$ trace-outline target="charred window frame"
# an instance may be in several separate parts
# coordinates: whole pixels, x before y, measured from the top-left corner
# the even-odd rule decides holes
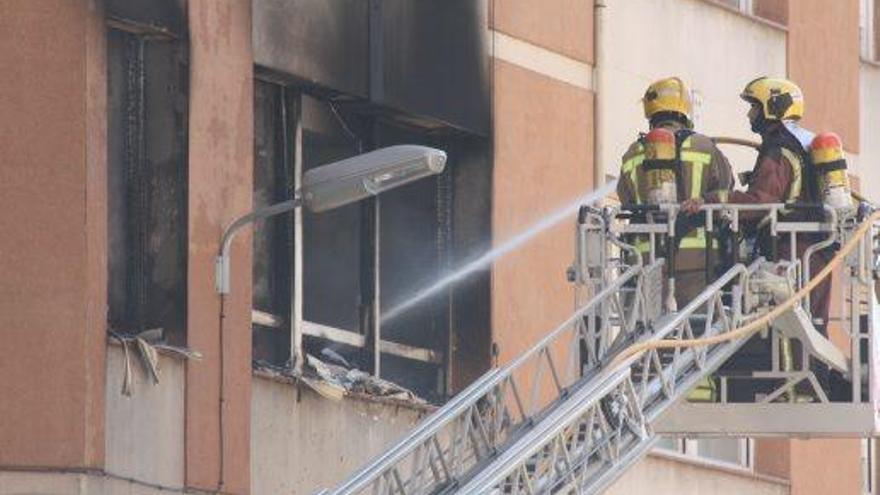
[[[299,329],[299,322],[293,318],[295,302],[294,297],[302,291],[297,289],[296,262],[301,213],[297,210],[269,218],[265,221],[254,224],[252,279],[253,283],[252,298],[253,352],[256,363],[291,367],[297,353],[291,346],[294,325]],[[254,114],[253,209],[258,209],[293,198],[297,183],[296,173],[297,151],[295,146],[299,108],[299,93],[284,85],[257,79],[254,86]]]
[[[187,154],[188,46],[181,34],[156,24],[109,17],[107,22],[108,138],[108,321],[110,331],[127,335],[138,334],[176,344],[184,344],[186,339],[187,205]]]
[[[289,367],[303,367],[306,354],[335,364],[341,362],[402,385],[432,400],[443,400],[451,386],[449,352],[453,345],[453,328],[462,322],[480,319],[481,324],[460,325],[475,333],[488,329],[488,315],[472,316],[489,306],[470,294],[487,292],[482,281],[468,284],[467,314],[452,312],[453,289],[445,290],[392,321],[375,324],[376,319],[451,268],[454,248],[453,229],[456,217],[470,217],[474,211],[456,213],[453,203],[456,186],[475,180],[455,175],[457,164],[484,171],[489,189],[486,141],[392,120],[348,99],[316,93],[257,74],[255,95],[254,208],[290,199],[306,170],[373,149],[403,143],[428,145],[446,150],[450,157],[445,173],[385,193],[379,197],[318,214],[302,208],[254,227],[254,303],[252,315],[255,363]],[[482,240],[461,248],[470,254],[486,247]],[[489,231],[483,224],[470,229],[482,233]],[[473,208],[489,211],[478,199]]]

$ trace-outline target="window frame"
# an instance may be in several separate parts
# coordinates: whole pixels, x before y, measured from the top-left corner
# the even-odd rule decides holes
[[[725,7],[739,12],[748,16],[754,16],[754,0],[735,0],[736,4],[723,0],[710,0]]]
[[[748,15],[754,15],[755,8],[754,0],[739,0],[739,10],[744,13]]]
[[[702,465],[727,469],[741,470],[747,472],[754,472],[755,446],[754,439],[750,438],[724,437],[709,437],[705,439],[725,439],[737,441],[738,453],[738,461],[734,462],[701,455],[699,446],[701,439],[697,438],[667,437],[675,441],[676,445],[672,449],[664,447],[654,447],[653,452],[663,456],[667,456],[692,462]]]
[[[297,373],[302,371],[305,355],[304,336],[320,339],[364,350],[370,354],[373,366],[370,372],[377,377],[382,377],[380,361],[380,356],[384,354],[438,366],[446,376],[449,366],[443,351],[405,344],[382,338],[381,327],[376,318],[370,317],[369,329],[360,328],[360,332],[343,329],[305,319],[303,303],[304,288],[303,251],[304,244],[303,219],[303,206],[293,209],[293,249],[290,316],[288,326],[284,328],[287,317],[252,308],[251,313],[252,328],[255,325],[290,332],[290,370]],[[254,76],[257,81],[279,86],[288,99],[280,103],[286,106],[287,118],[282,119],[285,146],[290,146],[283,153],[284,160],[293,160],[293,171],[294,191],[301,188],[304,169],[303,152],[303,97],[308,96],[330,104],[330,100],[301,86],[277,79],[257,71]],[[374,295],[369,305],[371,315],[378,315],[379,296],[381,288],[379,284],[379,219],[373,210],[378,207],[379,197],[362,201],[361,226],[371,230],[361,244],[361,259],[372,259],[368,282],[373,285],[365,293]],[[444,387],[448,390],[450,384],[444,383]],[[372,244],[367,249],[363,244]],[[335,107],[331,107],[336,115]]]
[[[170,139],[178,141],[166,152],[180,156],[178,175],[170,179],[181,189],[176,199],[179,225],[177,247],[183,274],[188,263],[188,152],[188,109],[189,82],[188,75],[189,49],[186,37],[165,26],[108,14],[104,20],[105,35],[108,42],[107,50],[108,64],[106,75],[108,96],[111,88],[110,63],[110,40],[112,36],[130,37],[140,43],[137,63],[142,79],[137,87],[139,119],[136,138],[140,143],[136,159],[146,175],[152,148],[147,141],[150,127],[149,115],[150,105],[145,102],[149,85],[147,73],[150,69],[146,49],[150,44],[167,43],[170,59],[166,61],[170,66],[153,70],[170,70],[181,78],[172,84],[178,91],[171,96],[171,103],[181,115],[180,128],[174,127],[171,132],[180,132]],[[166,328],[167,319],[157,328],[146,320],[145,314],[150,304],[150,294],[159,288],[143,267],[143,274],[131,273],[131,246],[126,242],[123,262],[117,266],[107,258],[108,291],[113,290],[109,282],[115,279],[113,270],[124,269],[126,278],[135,279],[142,284],[140,301],[133,303],[128,299],[134,296],[127,293],[125,297],[125,309],[113,309],[114,300],[108,294],[107,329],[111,335],[145,335],[148,339],[185,346],[187,338],[187,314],[188,294],[185,274],[174,292],[175,298],[181,298],[178,315],[180,327]],[[150,212],[146,211],[141,225],[137,227],[145,238],[152,237]],[[131,220],[126,212],[120,235],[128,238]],[[127,190],[114,192],[112,183],[108,182],[108,205],[113,194],[121,194],[126,202]],[[113,168],[125,165],[112,162],[108,155],[108,176]],[[142,194],[153,196],[155,189],[147,184]],[[111,207],[107,217],[108,229],[113,227]],[[130,185],[123,173],[122,186],[127,189]],[[111,119],[111,109],[108,104],[107,114],[108,126]],[[113,141],[108,130],[108,150]],[[117,318],[121,313],[123,322],[120,326]],[[127,106],[131,103],[123,97],[122,103]],[[130,138],[124,135],[121,140],[125,141]],[[119,132],[126,133],[129,129],[125,128]],[[142,262],[150,256],[146,253]],[[138,306],[132,311],[131,304]],[[130,118],[123,114],[122,120]],[[111,241],[108,234],[108,248]]]

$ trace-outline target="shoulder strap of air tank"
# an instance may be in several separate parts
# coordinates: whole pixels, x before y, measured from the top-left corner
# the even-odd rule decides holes
[[[676,170],[675,168],[676,178],[676,186],[679,196],[684,195],[685,198],[689,197],[688,191],[685,187],[683,174],[681,157],[682,153],[682,145],[688,138],[694,134],[694,131],[690,129],[680,129],[675,132],[675,139],[676,145],[675,154]]]
[[[815,172],[810,152],[801,143],[794,135],[787,131],[782,133],[782,138],[778,144],[779,144],[798,158],[801,175],[801,186],[802,190],[800,196],[803,201],[812,202],[817,200],[818,196],[818,191]]]

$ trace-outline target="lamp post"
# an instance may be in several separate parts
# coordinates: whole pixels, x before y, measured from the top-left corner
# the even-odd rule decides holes
[[[304,173],[302,190],[296,192],[293,199],[253,211],[234,220],[223,232],[218,255],[215,262],[215,290],[222,295],[230,293],[230,253],[232,242],[236,234],[247,225],[295,209],[304,205],[314,212],[321,212],[346,205],[429,176],[441,173],[445,167],[447,156],[442,150],[416,145],[398,145],[377,150],[314,168]]]

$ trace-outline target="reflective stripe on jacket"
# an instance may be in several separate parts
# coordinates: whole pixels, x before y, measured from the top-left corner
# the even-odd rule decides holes
[[[681,163],[678,197],[679,201],[694,198],[701,198],[708,203],[726,202],[733,187],[733,173],[728,161],[713,142],[708,137],[694,132],[682,142],[680,155]],[[642,204],[647,194],[647,186],[642,165],[645,159],[644,146],[637,140],[623,156],[620,176],[618,184],[618,195],[622,204]],[[703,268],[706,245],[705,229],[699,228],[684,237],[679,245],[679,255],[676,260],[677,265],[683,269]],[[644,237],[636,243],[636,247],[645,254],[651,248]],[[669,127],[673,132],[681,128],[673,125]]]

